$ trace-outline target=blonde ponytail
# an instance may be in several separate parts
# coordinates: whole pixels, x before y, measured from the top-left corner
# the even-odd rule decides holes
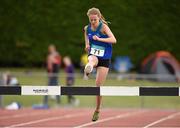
[[[111,22],[107,22],[102,14],[101,13],[101,17],[100,18],[103,23],[107,25],[109,25],[107,24]]]

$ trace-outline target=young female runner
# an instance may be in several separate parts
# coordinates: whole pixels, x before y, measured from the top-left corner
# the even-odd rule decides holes
[[[95,66],[97,69],[96,82],[96,86],[102,86],[104,83],[106,79],[107,73],[108,75],[109,67],[111,62],[112,52],[112,44],[114,44],[116,43],[116,39],[108,26],[108,24],[105,20],[100,11],[98,8],[92,8],[88,10],[87,14],[90,23],[86,26],[84,27],[85,45],[85,49],[88,53],[88,62],[86,66],[85,65],[84,73],[87,75],[89,75],[92,71]],[[92,121],[94,121],[98,120],[99,116],[99,112],[101,103],[101,96],[97,96],[96,108],[92,118]]]

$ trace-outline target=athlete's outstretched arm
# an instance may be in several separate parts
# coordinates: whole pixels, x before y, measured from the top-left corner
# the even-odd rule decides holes
[[[111,44],[116,43],[116,39],[114,35],[111,31],[109,27],[105,24],[103,24],[103,31],[102,29],[103,33],[104,33],[109,36],[107,37],[109,38],[100,38],[97,36],[93,36],[93,39],[101,42],[111,43],[113,43]]]
[[[89,40],[87,36],[87,26],[84,27],[84,32],[85,44],[85,51],[88,52],[90,48]]]

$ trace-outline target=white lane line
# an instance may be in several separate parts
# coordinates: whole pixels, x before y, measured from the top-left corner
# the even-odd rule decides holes
[[[9,116],[11,115],[7,116],[4,116],[0,117],[0,119],[5,119],[16,118],[29,116],[42,115],[52,113],[50,112],[44,112],[40,111],[42,112],[35,112],[31,113],[33,112],[28,113],[30,112],[25,112],[26,114],[16,114]],[[23,113],[24,113],[24,112],[23,112]]]
[[[67,115],[53,117],[41,119],[39,120],[31,121],[23,123],[15,124],[10,126],[4,127],[7,128],[12,128],[21,126],[34,124],[37,123],[41,123],[42,122],[55,120],[59,119],[63,119],[64,117],[64,119],[76,117],[88,114],[86,113],[79,113],[81,114],[77,113],[79,114],[65,114]]]
[[[180,112],[176,113],[174,113],[162,118],[151,123],[143,127],[144,128],[148,128],[154,125],[162,122],[166,120],[171,119],[180,114]]]
[[[92,125],[99,123],[100,123],[112,120],[123,118],[137,114],[142,113],[148,111],[146,110],[140,110],[142,111],[130,112],[123,114],[121,114],[113,116],[99,120],[95,122],[91,122],[87,123],[74,127],[75,128],[80,128]]]
[[[56,127],[58,126],[52,126],[48,127],[44,126],[46,127],[42,126],[34,126],[30,127],[16,127],[19,128],[71,128],[73,127],[68,127],[60,126]],[[5,127],[1,127],[0,125],[0,128],[7,128]],[[108,127],[103,127],[104,128],[110,128]],[[97,128],[97,127],[96,126],[96,128]],[[173,128],[174,128],[174,127],[173,126]],[[102,128],[102,127],[101,127],[101,128]]]
[[[33,127],[19,127],[22,128],[73,128],[71,127],[65,127],[61,126],[55,127],[57,126],[46,127],[42,126],[44,127],[39,127],[35,126]],[[129,127],[119,126],[121,127],[118,126],[118,128],[139,128],[141,127]],[[88,127],[91,128],[110,128],[105,126],[106,127],[102,126],[104,127],[99,126],[101,127]],[[151,127],[154,128],[162,128],[160,127]],[[162,127],[165,128],[171,128],[169,127]],[[117,128],[117,127],[110,127],[113,128]],[[178,127],[172,127],[175,128],[180,128]],[[4,127],[0,127],[1,128],[6,128]],[[86,128],[87,128],[87,127],[86,126]]]

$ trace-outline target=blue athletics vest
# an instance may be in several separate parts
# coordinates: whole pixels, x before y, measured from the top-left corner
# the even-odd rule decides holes
[[[103,34],[100,30],[101,30],[103,23],[100,21],[98,26],[96,30],[94,32],[91,28],[91,27],[90,23],[87,28],[87,34],[90,44],[89,56],[90,55],[94,55],[101,59],[110,59],[112,56],[112,45],[111,43],[107,43],[94,40],[93,39],[92,37],[95,35],[99,37],[100,38],[108,38],[108,35]]]

